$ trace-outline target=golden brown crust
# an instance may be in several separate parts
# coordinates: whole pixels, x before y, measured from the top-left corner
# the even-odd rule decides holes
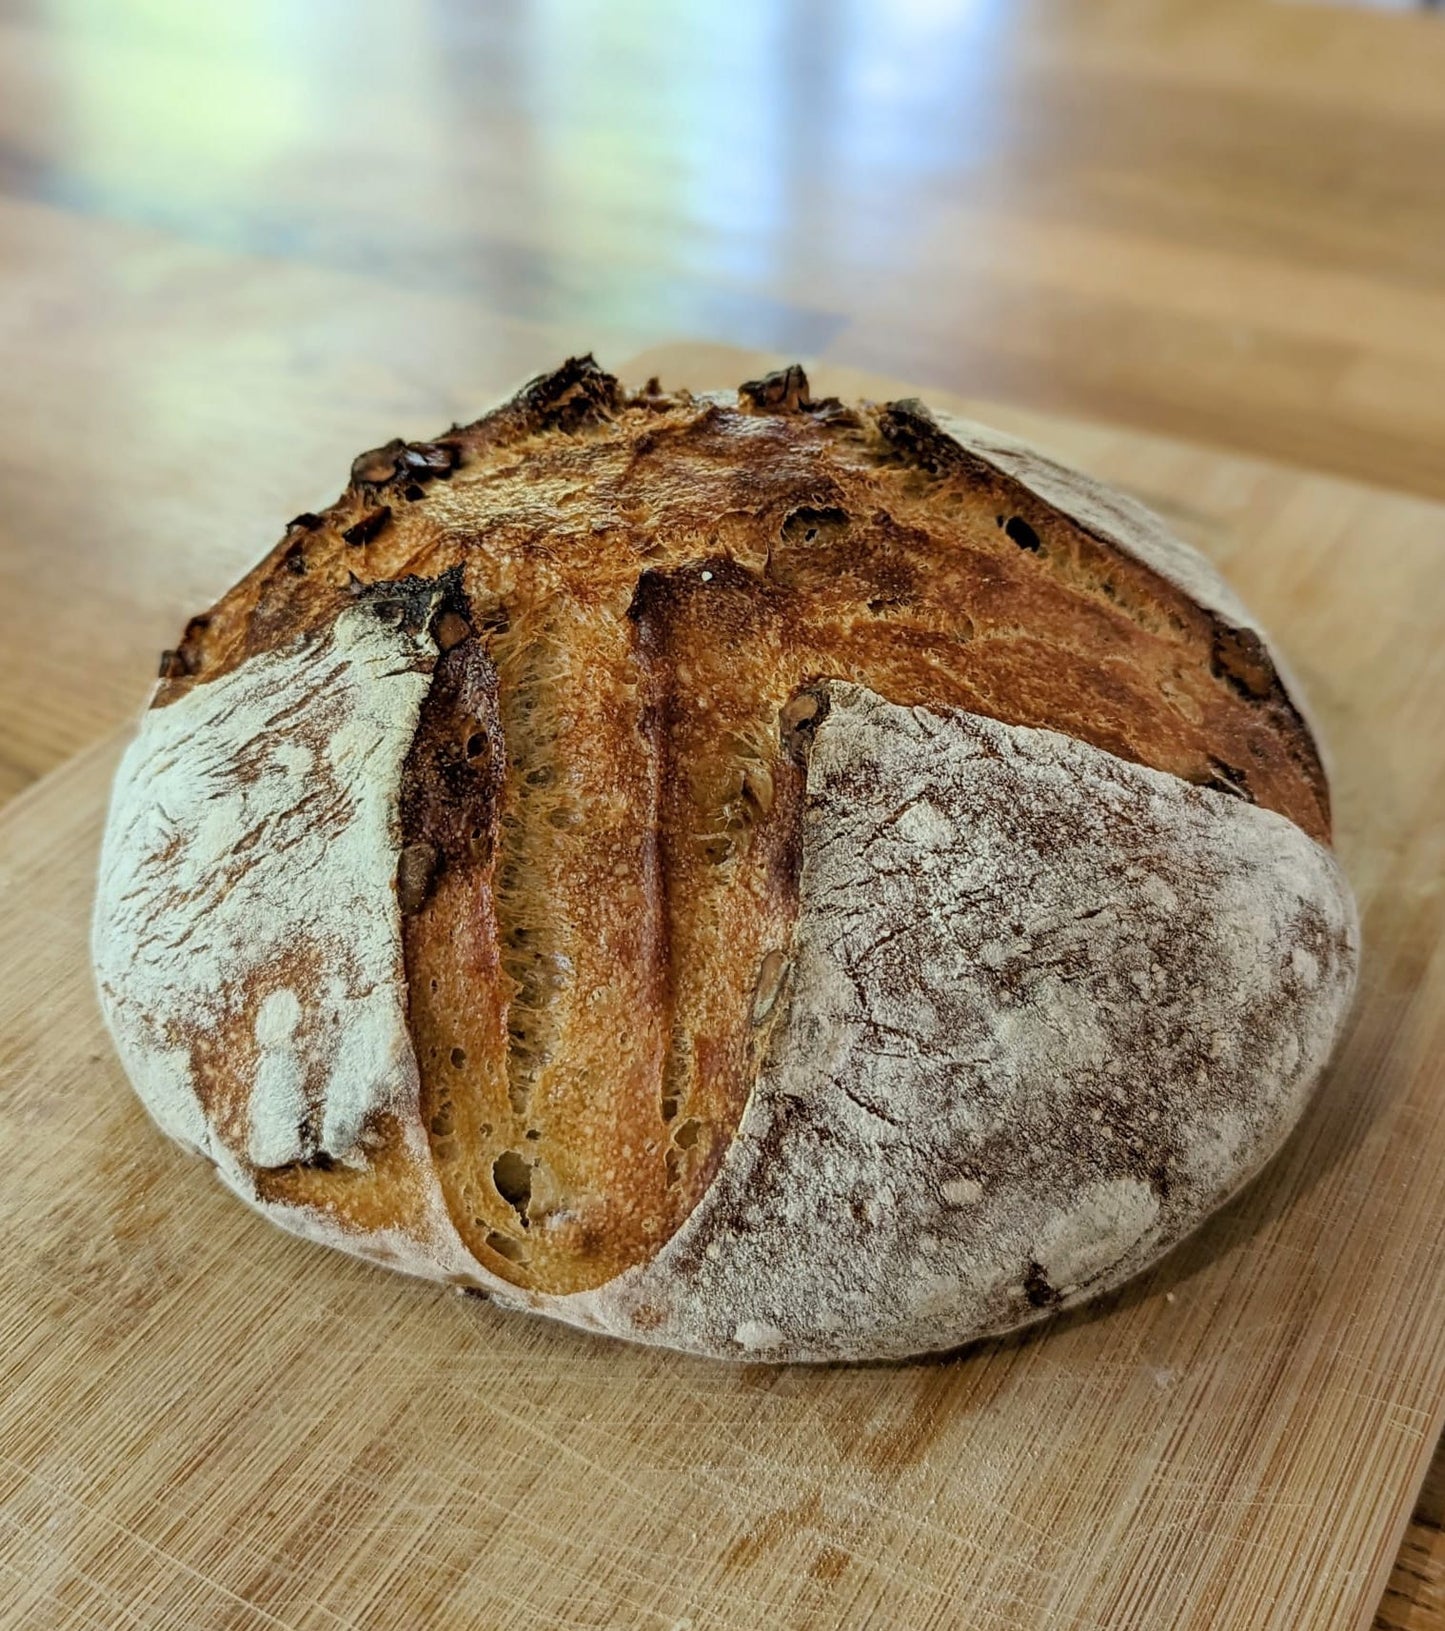
[[[321,631],[375,583],[404,603],[408,578],[426,584],[439,657],[404,781],[398,888],[424,1119],[453,1224],[480,1261],[512,1282],[559,1293],[597,1285],[655,1254],[697,1203],[730,1143],[752,1086],[796,905],[801,770],[793,755],[811,681],[851,680],[892,701],[1057,730],[1118,756],[1281,812],[1314,838],[1328,839],[1327,794],[1317,755],[1260,642],[945,435],[916,403],[856,407],[812,400],[799,368],[742,388],[737,405],[648,388],[632,395],[584,358],[534,382],[497,412],[424,445],[395,442],[357,459],[348,491],[322,515],[298,517],[270,555],[165,656],[159,706],[265,652]],[[311,1204],[329,1203],[326,1172],[295,1179]]]

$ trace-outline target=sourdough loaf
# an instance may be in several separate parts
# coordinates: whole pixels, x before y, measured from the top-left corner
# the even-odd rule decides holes
[[[623,387],[588,358],[571,361],[470,426],[363,454],[334,506],[295,518],[268,557],[164,653],[158,690],[118,774],[105,840],[93,943],[102,1002],[131,1081],[163,1129],[212,1160],[226,1183],[285,1227],[368,1258],[603,1331],[726,1357],[823,1360],[921,1353],[1010,1328],[1111,1287],[1178,1241],[1270,1157],[1307,1101],[1347,1009],[1358,951],[1353,903],[1330,848],[1329,792],[1314,741],[1259,629],[1208,565],[1135,505],[1018,444],[907,402],[853,405],[815,397],[796,366],[723,396]]]

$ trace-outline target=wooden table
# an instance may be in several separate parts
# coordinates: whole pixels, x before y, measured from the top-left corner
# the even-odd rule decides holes
[[[124,719],[142,699],[157,650],[275,536],[279,519],[333,495],[356,448],[473,413],[506,385],[574,348],[615,359],[677,336],[700,336],[904,375],[926,386],[1170,434],[1438,500],[1445,494],[1445,27],[1434,18],[1242,0],[1153,4],[909,4],[531,5],[326,8],[282,0],[245,7],[83,7],[0,0],[0,798],[13,795]],[[1418,1511],[1378,1623],[1445,1627],[1445,1556],[1438,1480]]]

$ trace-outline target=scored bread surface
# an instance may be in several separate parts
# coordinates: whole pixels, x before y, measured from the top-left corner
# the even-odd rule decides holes
[[[164,1128],[211,1156],[228,1182],[287,1226],[396,1266],[476,1286],[585,1324],[714,1353],[819,1358],[918,1352],[1023,1321],[1113,1282],[1179,1238],[1271,1154],[1301,1106],[1347,1005],[1356,949],[1349,894],[1328,851],[1328,794],[1316,749],[1256,627],[1207,566],[1125,501],[990,433],[938,421],[919,405],[816,402],[795,368],[721,398],[622,388],[586,358],[540,379],[477,424],[361,456],[337,505],[297,519],[265,561],[184,634],[121,771],[108,827],[95,933],[101,994],[130,1076]]]
[[[799,912],[776,1037],[722,1174],[660,1257],[563,1309],[566,1316],[685,1347],[771,1360],[900,1357],[950,1346],[959,1333],[1006,1330],[1110,1288],[1181,1237],[1262,1164],[1294,1122],[1331,1047],[1354,973],[1351,903],[1331,855],[1284,818],[1104,754],[1072,739],[966,715],[900,708],[859,687],[834,685],[810,755]]]

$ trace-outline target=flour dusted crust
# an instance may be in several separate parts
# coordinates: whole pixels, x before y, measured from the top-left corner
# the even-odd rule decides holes
[[[447,1241],[446,1216],[419,1132],[417,1068],[406,1021],[406,993],[394,893],[400,771],[430,679],[421,660],[431,643],[360,606],[348,609],[305,655],[266,653],[144,720],[119,769],[104,843],[94,955],[99,989],[124,1065],[157,1122],[172,1137],[209,1157],[230,1186],[255,1203],[254,1171],[313,1159],[324,1146],[330,1160],[364,1174],[384,1140],[397,1141],[412,1154],[413,1181],[390,1197],[393,1219],[362,1244],[368,1253],[421,1273],[471,1268],[460,1242]],[[331,1241],[343,1234],[342,1220],[283,1206],[277,1219],[296,1232]]]
[[[596,1329],[718,1356],[808,1360],[904,1356],[1012,1327],[1112,1286],[1176,1242],[1267,1159],[1299,1113],[1346,1013],[1358,951],[1352,902],[1328,848],[1328,794],[1315,745],[1257,627],[1214,572],[1138,508],[993,432],[937,419],[919,404],[816,401],[796,368],[715,398],[624,389],[585,358],[540,379],[472,427],[362,455],[338,504],[295,520],[274,552],[166,653],[156,700],[117,777],[97,903],[94,951],[103,1004],[131,1079],[159,1122],[283,1227],[354,1253]]]
[[[724,1169],[686,1224],[652,1263],[552,1311],[623,1334],[701,1351],[767,1360],[899,1357],[949,1347],[963,1334],[1003,1332],[1115,1286],[1195,1226],[1277,1150],[1332,1048],[1353,982],[1357,936],[1352,901],[1334,858],[1282,818],[1113,758],[1069,739],[972,717],[898,708],[857,687],[835,687],[809,763],[801,894],[784,1017]]]

